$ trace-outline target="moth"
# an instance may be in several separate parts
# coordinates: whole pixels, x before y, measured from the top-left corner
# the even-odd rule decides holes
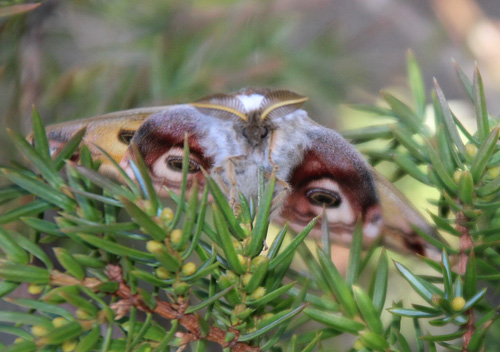
[[[51,153],[56,154],[73,135],[82,128],[87,127],[83,142],[89,148],[94,158],[102,161],[100,172],[117,177],[117,171],[109,160],[102,154],[99,147],[108,152],[128,173],[133,156],[131,144],[135,145],[146,163],[152,180],[160,195],[167,196],[166,188],[179,192],[182,179],[183,147],[186,132],[190,151],[188,171],[188,188],[196,181],[203,188],[205,181],[202,169],[206,170],[215,179],[231,201],[236,199],[239,192],[248,198],[257,196],[259,169],[268,175],[275,171],[276,179],[272,218],[279,224],[287,222],[292,229],[300,230],[316,216],[325,214],[332,241],[345,245],[350,242],[356,221],[361,217],[363,226],[364,244],[369,244],[381,235],[389,247],[401,248],[421,254],[426,254],[426,245],[411,227],[417,227],[428,233],[434,231],[397,189],[368,165],[352,145],[336,132],[313,121],[302,107],[308,98],[286,90],[257,89],[247,88],[231,94],[215,94],[192,103],[122,111],[92,118],[48,126],[47,131]],[[320,232],[321,220],[312,232],[314,236]]]

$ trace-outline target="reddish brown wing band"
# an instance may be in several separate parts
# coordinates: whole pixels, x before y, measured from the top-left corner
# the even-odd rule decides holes
[[[374,180],[368,166],[352,146],[335,132],[325,128],[318,127],[315,132],[315,138],[309,149],[305,151],[302,162],[293,168],[289,182],[293,190],[284,202],[281,219],[289,221],[292,227],[297,230],[309,222],[312,218],[321,214],[324,207],[328,222],[328,226],[335,242],[346,244],[350,243],[355,224],[358,218],[362,219],[365,237],[364,244],[369,245],[379,234],[383,225],[382,214],[382,209],[380,205]],[[320,231],[321,223],[317,223],[315,231],[317,235]]]

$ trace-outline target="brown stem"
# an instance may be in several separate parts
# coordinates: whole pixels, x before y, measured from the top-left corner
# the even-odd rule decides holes
[[[119,283],[119,288],[114,294],[122,299],[125,304],[121,306],[134,306],[138,309],[148,313],[156,314],[164,318],[171,320],[177,319],[181,325],[189,331],[183,338],[186,344],[191,341],[204,339],[219,344],[224,348],[228,347],[234,352],[258,352],[262,350],[258,347],[249,345],[241,342],[237,342],[239,335],[238,330],[230,330],[237,336],[232,340],[226,343],[225,339],[226,331],[216,327],[210,326],[207,336],[203,336],[201,328],[199,324],[197,315],[193,314],[183,314],[188,305],[182,303],[176,304],[156,299],[156,306],[153,310],[144,302],[140,295],[136,294],[132,294],[130,287],[123,281],[121,267],[117,265],[108,265],[107,269],[107,273],[110,279]],[[70,276],[56,271],[51,274],[51,283],[55,285],[74,285],[77,280]],[[96,285],[97,278],[90,281],[77,282],[88,287],[93,290],[97,290],[98,282]]]
[[[465,275],[466,270],[470,251],[473,247],[473,243],[470,234],[469,230],[464,224],[469,221],[468,217],[460,211],[456,216],[456,229],[461,233],[460,240],[460,244],[459,261],[458,266],[460,275]],[[467,347],[473,334],[475,330],[474,319],[474,312],[472,308],[466,311],[469,318],[466,326],[466,330],[463,336],[463,345],[462,352],[469,352]]]

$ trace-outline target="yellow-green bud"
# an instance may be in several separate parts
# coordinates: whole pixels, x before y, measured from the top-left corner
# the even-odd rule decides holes
[[[439,305],[442,299],[440,295],[436,294],[433,294],[431,298],[431,300],[432,304],[437,305]]]
[[[478,149],[477,148],[474,144],[469,143],[464,147],[466,147],[466,151],[469,156],[474,157],[477,153]]]
[[[179,229],[175,229],[171,232],[170,237],[170,239],[172,243],[179,243],[181,239],[182,235],[182,231]]]
[[[363,350],[365,347],[364,343],[360,340],[359,339],[355,341],[353,345],[353,348],[357,351]]]
[[[242,245],[240,241],[236,240],[233,239],[232,242],[233,246],[237,252],[241,252],[242,248]]]
[[[20,343],[26,340],[22,339],[24,338],[19,337],[14,340],[14,344]]]
[[[238,276],[232,271],[231,270],[227,270],[225,274],[228,278],[229,279],[232,281],[238,279]]]
[[[182,267],[182,274],[185,276],[193,275],[196,271],[196,264],[192,262],[186,262]]]
[[[77,309],[75,312],[75,316],[77,319],[86,320],[91,319],[94,317],[86,311],[81,309]]]
[[[487,178],[491,180],[492,180],[500,176],[500,167],[497,166],[497,167],[488,168],[486,174]]]
[[[275,315],[272,313],[266,313],[260,317],[261,322],[262,321],[265,321],[272,318]]]
[[[269,262],[269,259],[266,257],[261,255],[252,259],[250,266],[250,271],[254,272],[258,267],[262,265],[266,262]]]
[[[183,295],[188,291],[189,287],[190,286],[186,283],[178,281],[173,284],[174,293],[177,295]]]
[[[43,285],[31,284],[30,284],[28,288],[28,293],[30,293],[32,295],[37,295],[43,292],[44,287]]]
[[[161,219],[165,222],[169,222],[173,220],[174,216],[174,214],[171,208],[164,208],[161,213],[160,216]]]
[[[463,170],[456,170],[453,175],[454,182],[458,184],[461,176],[463,174]]]
[[[161,242],[152,240],[151,240],[146,243],[146,247],[147,251],[154,254],[158,254],[162,252],[164,246]]]
[[[247,260],[243,255],[239,254],[237,256],[239,261],[242,266],[245,266],[247,261]]]
[[[239,282],[239,276],[238,276],[232,271],[228,270],[225,274],[225,276],[229,281],[232,285],[240,283]]]
[[[264,256],[260,255],[252,259],[251,265],[256,266],[260,265],[263,262],[268,260],[268,258]]]
[[[252,298],[256,300],[262,298],[266,293],[266,289],[263,287],[261,286],[256,289],[255,290],[251,295]]]
[[[35,325],[31,328],[31,332],[33,336],[37,337],[41,337],[45,335],[49,332],[45,327],[39,325]]]
[[[456,297],[452,300],[451,305],[453,310],[459,312],[457,311],[461,311],[464,307],[466,303],[465,299],[462,297]]]
[[[240,226],[246,236],[248,236],[250,233],[252,229],[251,223],[241,223]]]
[[[137,206],[150,216],[155,216],[151,201],[147,200],[137,200],[136,202]]]
[[[247,273],[242,276],[242,282],[244,286],[248,285],[248,284],[250,281],[252,277],[252,274],[251,273]]]
[[[156,276],[160,279],[166,279],[170,278],[171,274],[166,268],[162,267],[157,267],[155,270],[155,272]]]
[[[71,339],[64,341],[62,344],[62,351],[65,352],[69,352],[74,351],[77,345],[77,340],[75,339]]]
[[[234,309],[232,315],[238,319],[235,320],[243,320],[247,318],[253,311],[253,309],[249,308],[244,304],[237,304]]]
[[[244,304],[239,304],[235,306],[234,310],[234,314],[237,315],[241,313],[246,309],[246,305]]]
[[[68,323],[68,322],[69,321],[62,317],[57,317],[52,320],[52,324],[53,324],[55,328],[60,327]]]

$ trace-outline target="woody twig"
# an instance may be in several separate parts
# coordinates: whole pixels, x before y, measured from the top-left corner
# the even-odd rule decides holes
[[[108,265],[107,270],[107,274],[111,280],[119,283],[119,289],[112,294],[119,297],[122,300],[116,303],[112,307],[119,316],[123,316],[133,306],[142,311],[160,316],[169,320],[176,320],[188,331],[181,335],[184,344],[202,339],[216,343],[225,348],[229,347],[234,352],[257,352],[261,350],[259,347],[249,345],[249,344],[238,342],[239,332],[233,329],[229,332],[237,336],[229,341],[225,340],[227,332],[217,327],[210,326],[207,334],[203,334],[198,318],[196,314],[184,314],[188,304],[180,301],[178,305],[156,298],[156,306],[151,309],[139,294],[133,294],[131,289],[123,279],[122,274],[122,268],[117,265]],[[59,286],[63,286],[81,284],[94,291],[98,291],[98,286],[103,282],[94,278],[90,278],[79,281],[71,276],[55,271],[51,274],[51,284]]]

